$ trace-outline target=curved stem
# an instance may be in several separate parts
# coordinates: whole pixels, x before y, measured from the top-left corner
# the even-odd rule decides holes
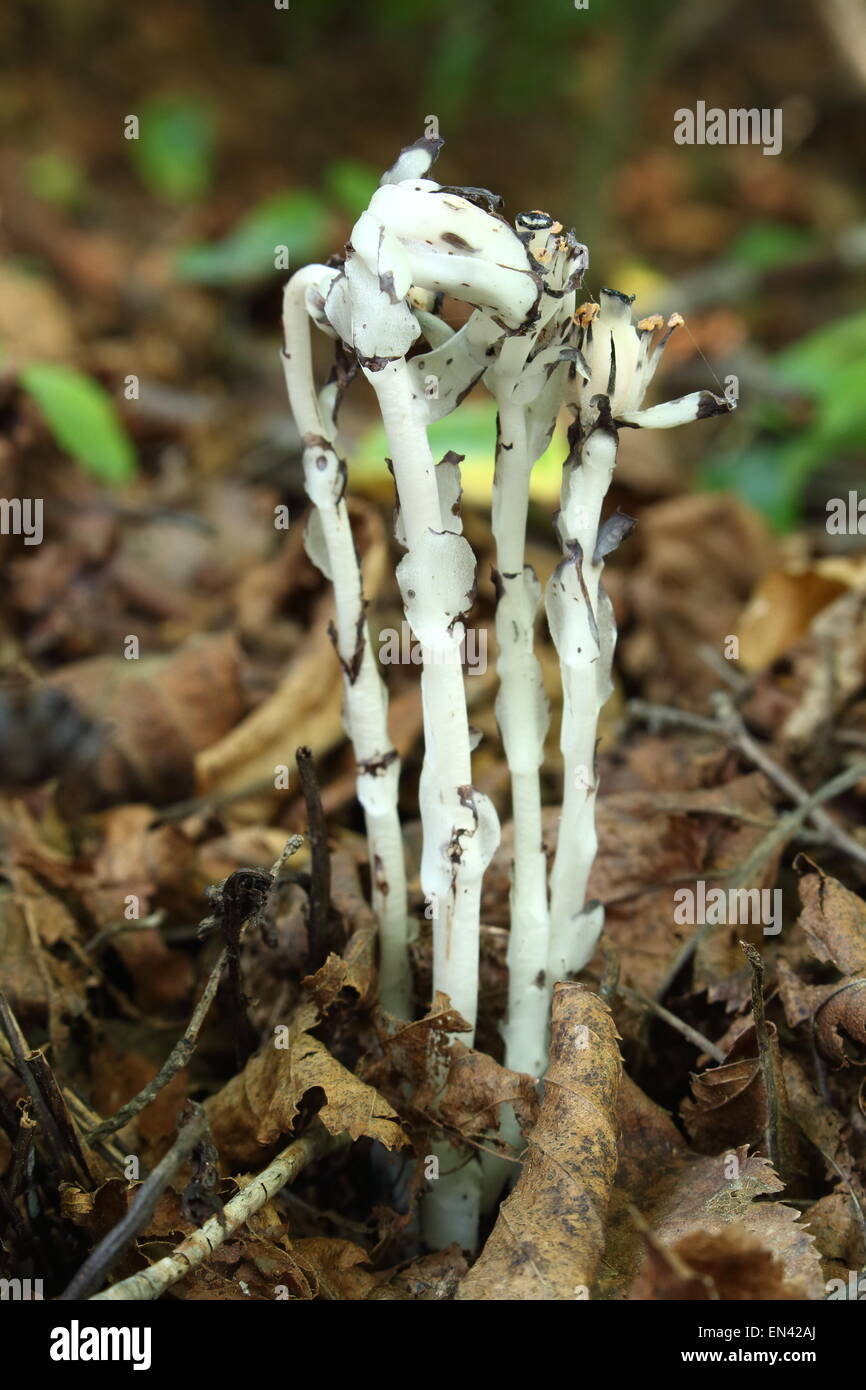
[[[362,587],[362,578],[344,494],[345,470],[332,445],[330,428],[323,419],[313,379],[309,318],[305,303],[306,290],[328,273],[323,266],[310,266],[297,273],[285,288],[283,319],[284,337],[283,366],[292,410],[303,441],[303,465],[307,493],[318,514],[326,559],[326,570],[333,584],[336,613],[336,647],[343,673],[346,727],[358,764],[357,795],[364,809],[368,840],[374,912],[380,931],[380,999],[387,1011],[408,1019],[411,1009],[411,976],[408,954],[409,938],[405,860],[398,811],[399,760],[387,730],[387,694],[369,638]]]

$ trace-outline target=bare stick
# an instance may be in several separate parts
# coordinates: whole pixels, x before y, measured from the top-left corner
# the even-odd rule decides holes
[[[171,1255],[156,1262],[148,1268],[93,1296],[93,1301],[106,1300],[144,1301],[156,1299],[208,1258],[217,1247],[299,1174],[309,1162],[349,1142],[349,1134],[332,1136],[319,1126],[283,1150],[262,1173],[248,1183],[237,1196],[225,1205],[220,1218],[212,1217],[182,1242]]]
[[[39,1051],[31,1052],[15,1015],[5,995],[0,990],[0,1020],[13,1053],[15,1069],[30,1093],[37,1120],[61,1175],[71,1182],[78,1182],[82,1174],[87,1187],[91,1185],[91,1176],[77,1131],[69,1115],[63,1098],[44,1055]]]
[[[774,760],[749,732],[729,696],[719,691],[713,698],[717,719],[708,718],[667,706],[650,704],[641,700],[632,700],[628,707],[629,714],[642,719],[648,724],[677,726],[708,734],[731,743],[792,801],[802,806],[809,797],[808,791]],[[829,814],[814,806],[807,817],[821,833],[824,840],[862,865],[866,865],[866,848],[845,832]]]
[[[207,1131],[205,1115],[200,1111],[184,1125],[172,1147],[138,1189],[134,1200],[127,1213],[90,1254],[64,1291],[58,1297],[58,1301],[76,1301],[84,1299],[108,1276],[124,1252],[125,1248],[152,1216],[160,1196]]]
[[[780,1099],[777,1075],[772,1052],[764,1005],[763,986],[763,960],[756,948],[745,941],[739,942],[752,970],[752,1007],[758,1050],[759,1063],[766,1096],[767,1114],[765,1131],[768,1155],[777,1173],[782,1177],[780,1139]]]
[[[115,1132],[141,1112],[187,1063],[195,1049],[200,1031],[217,991],[222,973],[228,958],[228,950],[223,948],[185,1032],[173,1049],[156,1076],[135,1096],[118,1110],[115,1115],[97,1125],[87,1136],[91,1145],[102,1136]]]

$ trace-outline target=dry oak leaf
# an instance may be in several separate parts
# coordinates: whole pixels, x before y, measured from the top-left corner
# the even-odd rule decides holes
[[[521,1175],[511,1195],[503,1203],[493,1230],[477,1262],[457,1291],[458,1300],[570,1301],[592,1285],[604,1245],[605,1216],[617,1162],[616,1111],[622,1072],[615,1025],[609,1010],[599,997],[579,984],[559,982],[554,989],[550,1059],[539,1118],[531,1134]]]
[[[284,1035],[277,1035],[248,1061],[244,1069],[204,1105],[223,1164],[261,1163],[261,1146],[268,1146],[290,1132],[304,1096],[311,1090],[322,1090],[326,1101],[317,1115],[332,1135],[348,1131],[353,1140],[365,1136],[378,1140],[388,1149],[407,1143],[395,1109],[371,1086],[366,1084],[334,1058],[323,1043],[306,1031],[318,1022],[318,1011],[314,1004],[305,1004],[296,1012]]]
[[[671,1246],[697,1230],[717,1231],[736,1221],[784,1264],[787,1282],[802,1284],[804,1297],[821,1298],[823,1289],[820,1266],[811,1236],[795,1210],[779,1202],[758,1202],[754,1199],[778,1192],[783,1186],[767,1160],[748,1153],[746,1147],[710,1157],[695,1156],[669,1116],[625,1076],[619,1106],[620,1142],[619,1159],[607,1224],[607,1238],[595,1296],[604,1299],[624,1298],[646,1255],[646,1245],[634,1215],[635,1208],[658,1242]]]
[[[631,1301],[692,1301],[701,1300],[724,1301],[782,1301],[803,1299],[800,1285],[788,1283],[782,1263],[745,1231],[739,1223],[733,1223],[720,1231],[712,1232],[698,1230],[685,1237],[672,1247],[665,1246],[648,1232],[644,1233],[648,1248],[646,1260],[629,1294]]]

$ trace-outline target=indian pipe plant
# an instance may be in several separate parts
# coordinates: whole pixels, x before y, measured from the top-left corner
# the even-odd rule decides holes
[[[366,818],[374,909],[380,933],[380,1001],[396,1017],[410,1017],[411,995],[406,874],[397,802],[400,766],[387,731],[387,695],[366,625],[362,580],[345,499],[348,470],[336,450],[336,417],[341,391],[359,368],[373,387],[386,433],[397,496],[396,537],[405,552],[395,571],[407,619],[421,650],[424,751],[418,798],[423,835],[421,886],[433,913],[433,984],[474,1029],[477,1015],[482,876],[501,839],[496,809],[472,781],[473,736],[468,722],[461,657],[465,617],[475,595],[476,561],[461,525],[459,461],[450,453],[437,464],[428,441],[428,426],[456,409],[474,385],[482,380],[498,407],[492,494],[499,690],[495,709],[510,774],[514,848],[510,909],[508,1010],[503,1028],[506,1066],[539,1078],[544,1074],[552,985],[588,964],[604,923],[601,904],[587,902],[587,885],[597,846],[595,822],[597,724],[610,689],[617,627],[602,581],[603,562],[636,524],[623,514],[602,515],[622,428],[665,428],[730,410],[731,403],[705,390],[646,409],[642,400],[679,316],[633,321],[630,296],[602,288],[598,302],[580,302],[588,250],[547,213],[533,211],[506,222],[498,198],[484,189],[444,187],[427,177],[443,141],[426,137],[403,150],[354,226],[342,257],[297,271],[285,289],[283,362],[290,403],[302,438],[305,486],[312,507],[305,540],[309,556],[333,584],[336,612],[334,640],[344,676],[346,729],[355,750],[358,794]],[[533,642],[542,589],[525,557],[530,478],[564,406],[572,416],[555,527],[564,557],[548,583],[543,602],[562,673],[563,804],[551,874],[543,841],[540,773],[549,714]],[[443,1173],[424,1202],[425,1233],[431,1244],[474,1246],[482,1189],[481,1166],[443,1141],[438,1151]],[[311,324],[337,341],[337,365],[327,386],[317,392],[312,371]],[[445,295],[472,306],[465,324],[455,331],[440,314]],[[502,1123],[507,1139],[520,1142],[513,1114]]]

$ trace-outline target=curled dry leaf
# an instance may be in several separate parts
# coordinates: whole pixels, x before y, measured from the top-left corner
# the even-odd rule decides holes
[[[616,1110],[622,1072],[616,1029],[609,1011],[601,999],[579,984],[559,983],[554,992],[550,1054],[543,1101],[517,1186],[502,1206],[493,1231],[475,1265],[457,1291],[459,1300],[572,1300],[592,1285],[604,1245],[605,1216],[617,1161]]]
[[[692,1077],[692,1098],[684,1100],[681,1109],[681,1116],[690,1137],[699,1152],[717,1153],[720,1149],[734,1145],[758,1143],[763,1135],[767,1118],[766,1097],[759,1062],[754,1028],[747,1028],[735,1041],[724,1062]],[[774,1024],[768,1024],[772,1042],[778,1051],[777,1033]]]
[[[276,1036],[249,1060],[244,1070],[206,1103],[205,1109],[223,1164],[236,1165],[261,1163],[263,1146],[269,1146],[291,1130],[303,1098],[310,1090],[321,1090],[326,1100],[317,1117],[333,1135],[347,1130],[354,1140],[364,1136],[379,1140],[389,1150],[406,1142],[396,1111],[372,1086],[366,1084],[335,1059],[324,1044],[306,1031],[317,1023],[318,1012],[314,1004],[303,1004],[281,1036]]]
[[[680,1115],[696,1149],[703,1153],[715,1153],[744,1144],[761,1148],[765,1147],[768,1121],[768,1104],[764,1078],[758,1055],[758,1045],[754,1026],[748,1026],[735,1038],[724,1062],[692,1077],[693,1098],[684,1100]],[[778,1035],[775,1024],[770,1021],[767,1025],[770,1051],[770,1063],[774,1070],[778,1109],[776,1117],[780,1168],[788,1177],[802,1169],[799,1138],[790,1115]]]

